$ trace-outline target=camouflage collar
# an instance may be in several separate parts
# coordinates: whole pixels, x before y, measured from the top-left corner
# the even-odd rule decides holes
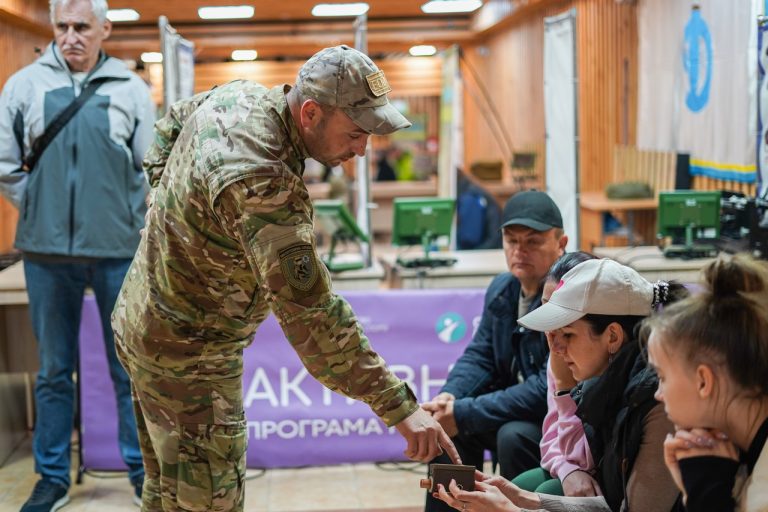
[[[289,139],[294,149],[296,158],[303,162],[305,159],[310,158],[310,156],[292,116],[285,96],[291,88],[290,84],[281,86],[274,87],[269,91],[268,96],[274,103],[275,107],[275,111],[287,130]]]

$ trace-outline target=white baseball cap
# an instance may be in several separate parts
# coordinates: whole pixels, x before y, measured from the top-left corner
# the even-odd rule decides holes
[[[654,295],[654,285],[645,279],[633,269],[609,259],[595,259],[582,262],[566,273],[547,303],[527,314],[518,320],[519,324],[536,331],[552,331],[566,326],[588,314],[648,316],[651,312]]]

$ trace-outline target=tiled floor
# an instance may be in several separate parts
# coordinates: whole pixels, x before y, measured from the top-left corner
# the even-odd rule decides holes
[[[412,463],[404,463],[396,467],[392,465],[378,467],[372,464],[364,464],[272,470],[250,474],[246,486],[245,510],[252,512],[293,512],[306,511],[325,512],[348,511],[383,512],[418,512],[422,510],[424,495],[419,486],[419,480],[425,472],[425,466]],[[82,485],[73,485],[70,490],[71,502],[62,510],[66,512],[135,512],[139,510],[131,501],[131,490],[125,476],[107,473],[105,478],[86,475]],[[0,512],[17,512],[31,492],[37,478],[33,471],[31,442],[27,439],[0,469]]]

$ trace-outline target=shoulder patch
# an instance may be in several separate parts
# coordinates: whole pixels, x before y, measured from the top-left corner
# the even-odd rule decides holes
[[[302,243],[293,245],[279,251],[280,265],[283,276],[291,287],[295,288],[302,291],[308,291],[313,287],[319,275],[317,264],[312,246],[309,244]]]

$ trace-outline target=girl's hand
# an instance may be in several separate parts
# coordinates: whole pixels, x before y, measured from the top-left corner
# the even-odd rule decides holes
[[[566,476],[562,481],[562,485],[565,496],[572,497],[586,497],[601,496],[602,492],[598,483],[589,473],[579,470],[575,470]]]
[[[509,500],[498,487],[489,484],[483,481],[477,481],[475,491],[467,491],[463,490],[456,484],[455,480],[451,480],[449,487],[450,493],[439,483],[438,488],[437,497],[452,507],[462,512],[519,512],[520,509]]]
[[[687,500],[679,466],[679,460],[692,457],[713,456],[738,460],[738,450],[728,439],[725,433],[698,428],[688,430],[678,429],[674,435],[668,434],[664,444],[664,460],[677,487],[683,494],[683,500]]]

